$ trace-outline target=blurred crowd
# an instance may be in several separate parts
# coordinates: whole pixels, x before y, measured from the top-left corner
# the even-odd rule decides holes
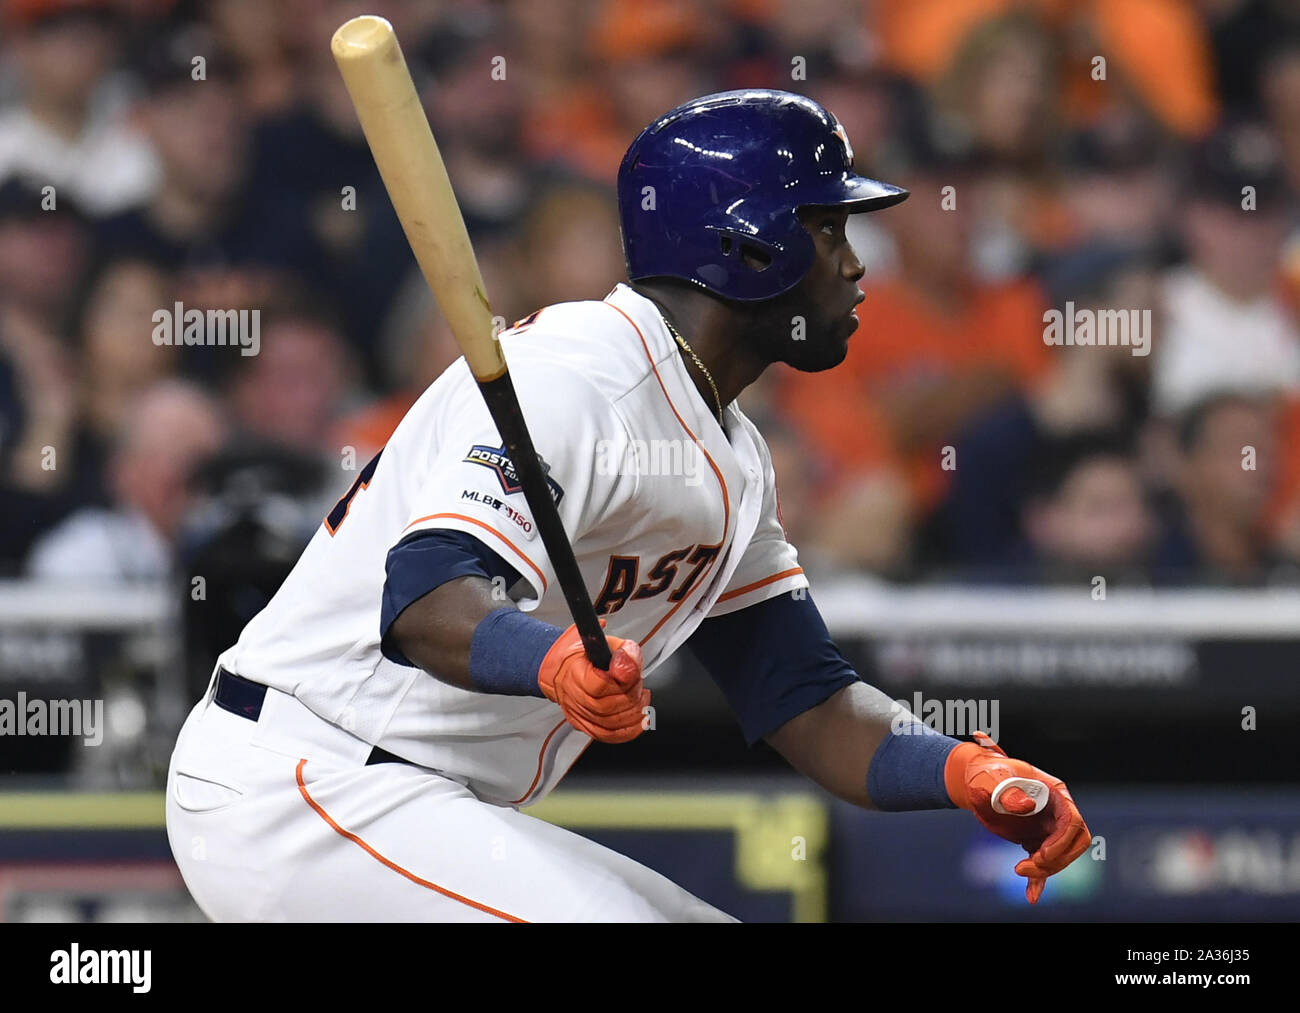
[[[623,275],[612,183],[626,145],[655,115],[704,92],[755,85],[801,91],[826,104],[846,126],[860,171],[911,188],[912,199],[884,214],[852,217],[850,237],[867,267],[859,326],[844,366],[817,376],[773,368],[740,401],[772,445],[787,532],[809,563],[853,567],[892,578],[1022,582],[1087,580],[1248,585],[1300,581],[1300,10],[1288,0],[511,0],[488,2],[282,0],[0,0],[0,574],[113,581],[199,572],[265,593],[416,397],[458,354],[405,245],[328,49],[333,29],[363,8],[395,23],[471,232],[495,312],[512,321],[555,301],[601,298]],[[260,310],[259,351],[158,343],[154,319],[176,308]],[[1051,312],[1125,326],[1126,344],[1051,342]],[[234,633],[254,601],[232,604]]]

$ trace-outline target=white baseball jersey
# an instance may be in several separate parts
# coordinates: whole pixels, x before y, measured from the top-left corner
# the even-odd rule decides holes
[[[552,482],[552,492],[589,592],[610,633],[642,644],[648,685],[654,689],[653,671],[709,616],[728,613],[807,584],[778,518],[774,472],[764,439],[734,403],[725,409],[725,431],[697,390],[655,305],[623,284],[603,300],[552,305],[518,323],[500,337],[528,427]],[[450,776],[490,803],[523,806],[539,800],[558,783],[591,740],[567,724],[559,707],[548,700],[465,691],[383,656],[380,621],[388,551],[412,533],[443,527],[474,535],[523,575],[508,595],[534,616],[563,628],[572,621],[512,467],[467,365],[459,359],[418,399],[376,461],[357,480],[322,526],[275,597],[219,660],[231,672],[294,695],[313,712],[375,745]]]

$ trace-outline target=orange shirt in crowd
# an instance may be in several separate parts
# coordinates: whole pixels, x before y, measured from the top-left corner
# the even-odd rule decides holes
[[[1025,8],[1037,14],[1049,28],[1064,29],[1068,19],[1082,19],[1095,38],[1098,52],[1109,60],[1106,81],[1125,81],[1168,128],[1184,136],[1199,136],[1211,128],[1218,115],[1211,55],[1203,19],[1188,0],[1029,0],[884,0],[868,7],[868,22],[881,40],[884,61],[891,69],[930,85],[945,72],[969,32],[987,19]],[[1093,78],[1091,64],[1076,66],[1065,86],[1074,111],[1085,118],[1111,94]]]
[[[1043,340],[1044,298],[1036,286],[1028,282],[975,286],[960,311],[947,316],[927,304],[904,281],[893,280],[866,287],[867,298],[858,311],[860,326],[851,338],[847,360],[833,370],[813,375],[788,371],[781,385],[781,407],[803,436],[832,460],[843,481],[881,467],[897,467],[905,473],[916,505],[923,510],[933,507],[947,486],[947,473],[941,467],[940,444],[906,453],[897,448],[882,406],[882,394],[908,379],[949,374],[976,367],[1002,367],[1013,382],[1026,387],[1046,371],[1051,360]]]
[[[357,467],[361,467],[388,442],[397,426],[414,404],[419,393],[406,391],[400,391],[389,396],[359,408],[340,419],[333,427],[330,441],[341,447],[351,446],[356,449]]]
[[[541,162],[553,161],[567,166],[579,174],[598,181],[613,183],[622,158],[630,139],[621,137],[608,99],[591,86],[576,85],[562,101],[532,101],[523,136],[524,148],[530,158]]]
[[[1278,472],[1274,499],[1271,505],[1269,517],[1271,526],[1279,530],[1285,523],[1290,523],[1300,510],[1300,396],[1293,395],[1284,403],[1279,421],[1278,434]]]

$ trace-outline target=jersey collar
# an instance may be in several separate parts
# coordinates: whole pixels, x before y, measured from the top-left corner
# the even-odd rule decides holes
[[[698,389],[686,365],[684,355],[673,338],[657,305],[625,283],[619,282],[603,300],[618,307],[635,322],[646,342],[655,364],[662,370],[668,362],[679,384],[689,390],[694,417],[692,421],[697,436],[703,435],[699,427],[711,425],[713,433],[720,431],[729,442],[736,423],[736,404],[734,400],[722,407],[725,427],[720,428],[712,405]]]

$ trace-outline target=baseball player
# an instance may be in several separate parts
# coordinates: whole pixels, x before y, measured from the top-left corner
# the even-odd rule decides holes
[[[166,806],[169,841],[190,892],[213,920],[671,921],[731,919],[646,867],[521,811],[553,790],[592,740],[623,744],[644,732],[656,668],[679,647],[690,649],[721,687],[749,743],[765,739],[796,768],[834,795],[874,810],[966,807],[992,832],[1024,846],[1028,900],[1087,847],[1091,837],[1064,783],[1023,761],[1010,759],[985,736],[964,743],[930,731],[857,676],[830,639],[779,517],[772,464],[764,441],[735,398],[774,361],[815,372],[842,362],[855,327],[863,268],[844,235],[847,216],[901,203],[907,191],[856,175],[846,132],[825,108],[797,94],[754,89],[706,96],[666,113],[633,142],[619,170],[618,196],[629,280],[600,300],[553,305],[532,313],[500,338],[561,518],[613,654],[607,672],[588,663],[509,459],[463,359],[431,385],[327,517],[278,593],[220,659],[207,693],[185,721],[169,769]]]

